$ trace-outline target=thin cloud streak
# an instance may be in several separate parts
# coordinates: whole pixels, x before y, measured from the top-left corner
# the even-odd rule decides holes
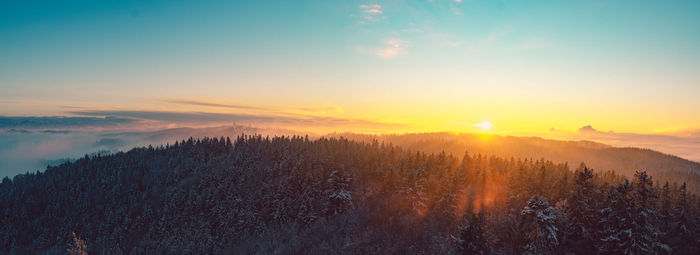
[[[53,104],[52,102],[44,101],[36,101],[18,100],[0,100],[0,104],[10,104],[29,105],[44,105]]]
[[[0,116],[0,129],[28,129],[51,128],[66,128],[89,127],[101,127],[118,125],[131,124],[137,121],[130,118],[112,117],[73,117],[57,116],[49,117],[27,116],[18,117],[4,116]]]
[[[205,106],[212,107],[229,108],[233,109],[254,110],[271,110],[267,108],[253,106],[243,105],[225,104],[194,100],[184,99],[162,99],[158,101],[160,101],[177,104],[188,105]]]
[[[140,111],[134,110],[130,111],[114,110],[88,110],[84,111],[73,111],[67,113],[76,115],[89,116],[129,118],[154,121],[159,121],[177,123],[204,124],[208,123],[215,124],[236,122],[237,123],[267,124],[293,126],[330,127],[345,127],[381,129],[388,129],[405,127],[405,124],[395,123],[387,123],[362,119],[313,116],[296,117],[276,115],[257,115],[226,113],[196,112],[149,111]]]
[[[252,110],[256,111],[258,115],[263,115],[284,116],[289,117],[291,116],[301,118],[310,118],[315,117],[314,115],[295,113],[294,110],[317,114],[334,113],[342,113],[343,109],[339,106],[334,105],[320,106],[311,106],[297,107],[293,109],[282,110],[273,108],[238,104],[227,104],[215,102],[187,99],[160,99],[156,101],[166,102],[174,104],[202,106],[206,107],[236,109],[237,110]],[[250,111],[245,112],[250,115]],[[85,109],[88,110],[96,110],[94,109]]]

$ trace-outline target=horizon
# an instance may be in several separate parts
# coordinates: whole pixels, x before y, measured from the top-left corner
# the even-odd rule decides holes
[[[0,116],[0,139],[3,143],[0,147],[0,177],[10,177],[20,174],[44,171],[46,166],[55,166],[67,161],[72,161],[87,155],[123,152],[136,148],[152,146],[157,147],[193,138],[197,139],[223,137],[235,138],[240,135],[259,135],[275,137],[284,136],[310,136],[312,140],[324,137],[345,136],[352,141],[355,135],[375,137],[380,140],[396,137],[410,137],[414,135],[430,141],[429,135],[444,135],[453,136],[456,141],[464,142],[464,136],[475,137],[489,147],[504,145],[492,142],[494,136],[502,139],[519,138],[561,142],[575,142],[577,147],[583,143],[596,143],[610,148],[650,150],[663,156],[673,156],[700,166],[700,153],[694,150],[696,145],[691,143],[679,142],[677,137],[668,136],[605,132],[598,131],[590,126],[584,126],[577,132],[564,132],[560,131],[547,137],[535,133],[518,135],[492,132],[484,128],[478,132],[435,131],[431,132],[404,132],[382,133],[344,132],[316,133],[301,130],[238,124],[190,127],[181,126],[175,127],[161,127],[146,129],[135,129],[130,126],[115,128],[110,126],[106,128],[61,126],[48,126],[25,128],[7,128],[7,123],[2,122],[8,118]],[[574,166],[581,162],[588,163],[596,157],[584,158],[578,161],[554,160],[559,163],[569,163]],[[475,148],[468,146],[463,149],[467,151]],[[485,155],[496,156],[492,152]],[[611,169],[601,168],[603,172]],[[523,159],[531,157],[517,156]]]

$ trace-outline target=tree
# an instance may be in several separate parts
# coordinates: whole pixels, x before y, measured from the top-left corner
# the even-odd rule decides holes
[[[632,197],[632,205],[631,210],[632,214],[631,227],[631,241],[630,246],[625,252],[625,254],[655,254],[658,250],[669,251],[668,246],[659,241],[659,230],[656,224],[658,213],[656,209],[657,196],[653,186],[652,178],[645,172],[637,172],[633,183],[634,191]]]
[[[689,218],[688,203],[686,183],[683,183],[680,188],[678,197],[674,207],[671,209],[673,212],[669,221],[671,231],[669,231],[667,238],[669,240],[669,244],[674,254],[697,254],[700,252],[696,242],[698,242],[697,234],[693,234],[693,229],[692,222]]]
[[[331,172],[330,176],[327,181],[328,184],[328,188],[325,193],[327,194],[329,203],[327,210],[327,215],[332,216],[337,215],[343,212],[348,208],[352,206],[352,196],[350,191],[348,191],[349,184],[353,178],[346,176],[341,172],[337,170]]]
[[[582,165],[575,175],[575,186],[566,202],[565,212],[568,214],[567,234],[567,248],[572,251],[588,254],[595,252],[595,230],[597,226],[595,197],[596,188],[592,180],[594,176],[592,170]]]
[[[626,182],[615,187],[611,187],[607,196],[608,206],[601,210],[600,227],[600,241],[597,247],[600,254],[622,254],[629,249],[631,245],[632,231],[631,232],[632,224],[632,211],[630,197],[632,187],[628,181],[624,181]]]
[[[521,212],[522,222],[524,224],[525,236],[527,243],[523,249],[522,254],[555,254],[558,252],[560,243],[559,235],[560,231],[559,226],[560,222],[560,218],[559,214],[555,208],[551,206],[547,200],[538,196],[533,196],[528,202]]]
[[[463,218],[462,222],[459,226],[459,236],[457,240],[458,248],[457,250],[459,254],[470,255],[474,255],[478,254],[481,255],[490,254],[490,246],[487,238],[484,232],[484,217],[482,213],[474,214],[476,213],[467,213]]]

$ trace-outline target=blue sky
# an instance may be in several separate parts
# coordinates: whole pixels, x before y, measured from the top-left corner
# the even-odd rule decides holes
[[[356,118],[412,125],[412,130],[437,130],[456,129],[451,123],[491,121],[496,128],[534,131],[554,128],[572,130],[589,123],[602,129],[644,133],[700,129],[700,78],[697,71],[700,61],[700,2],[694,1],[391,1],[0,1],[0,116],[73,115],[80,110],[179,111],[224,111],[167,104],[162,101],[185,98],[211,102],[271,108],[286,112],[309,107],[341,109],[324,114],[340,118]]]

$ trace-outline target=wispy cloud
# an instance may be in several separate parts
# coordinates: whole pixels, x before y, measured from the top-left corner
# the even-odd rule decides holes
[[[306,107],[300,107],[296,108],[296,109],[307,112],[314,113],[342,113],[343,111],[342,107],[333,105],[329,105],[327,106]]]
[[[396,123],[388,123],[362,119],[304,115],[294,116],[272,115],[261,115],[226,113],[198,112],[151,111],[125,110],[87,110],[85,111],[74,111],[68,113],[76,115],[101,117],[124,118],[177,123],[194,124],[204,124],[245,123],[257,125],[278,125],[294,127],[318,127],[353,128],[386,129],[404,127],[404,124]]]
[[[100,127],[134,123],[136,120],[128,118],[106,117],[65,117],[61,116],[49,117],[37,117],[33,116],[25,117],[18,117],[0,116],[0,129],[30,129],[53,128],[70,128],[93,127]]]
[[[401,32],[406,33],[422,33],[425,31],[419,28],[405,28],[407,29],[402,29]]]
[[[301,118],[309,118],[319,114],[336,114],[344,112],[341,106],[333,105],[307,106],[289,107],[284,109],[280,109],[250,105],[236,104],[230,104],[203,100],[183,99],[156,99],[156,101],[190,106],[190,105],[214,108],[225,108],[235,110],[249,114],[252,112],[259,115],[286,116],[291,116]]]
[[[366,13],[381,14],[383,13],[381,9],[369,9],[364,12]]]
[[[378,4],[363,4],[359,6],[360,11],[360,15],[356,15],[361,18],[360,24],[365,24],[369,22],[375,22],[384,19],[383,15],[382,17],[383,11],[382,6]],[[355,15],[350,15],[353,16]]]
[[[41,105],[52,104],[52,102],[43,101],[39,101],[21,100],[0,100],[0,104],[10,104],[29,105]]]
[[[358,6],[362,9],[381,9],[381,6],[377,4],[373,4],[369,5],[368,4],[365,4]]]
[[[385,47],[375,52],[377,56],[387,59],[390,59],[407,53],[405,48],[408,44],[407,41],[395,38],[384,40]]]
[[[219,103],[203,101],[199,100],[181,99],[160,99],[160,101],[177,104],[191,105],[202,106],[212,107],[229,108],[233,109],[254,110],[270,110],[267,108],[259,107],[246,105],[228,104]]]

